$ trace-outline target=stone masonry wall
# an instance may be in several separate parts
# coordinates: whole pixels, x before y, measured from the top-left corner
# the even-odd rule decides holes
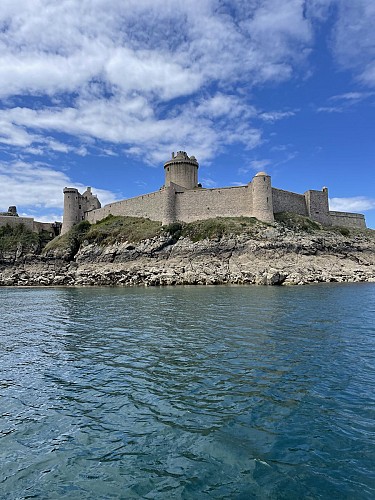
[[[12,226],[19,225],[17,224],[22,224],[27,228],[31,230],[35,229],[34,228],[34,219],[32,218],[15,216],[17,217],[7,216],[0,216],[0,226],[4,226],[8,224]]]
[[[175,215],[177,220],[188,222],[204,219],[218,217],[230,217],[251,216],[252,205],[251,190],[246,186],[239,187],[189,190],[181,193],[181,192],[176,193]]]
[[[308,214],[306,205],[305,196],[300,194],[290,192],[279,189],[273,188],[272,191],[274,213],[283,212],[292,212],[300,215],[307,216]]]
[[[366,224],[364,215],[355,213],[342,212],[330,211],[329,213],[332,226],[339,226],[353,228],[365,228]]]
[[[142,217],[168,224],[174,221],[190,222],[198,220],[219,217],[250,217],[254,215],[252,182],[245,186],[209,189],[199,188],[186,190],[170,182],[170,186],[155,192],[109,204],[101,208],[86,212],[84,216],[90,223],[94,223],[110,215]],[[349,227],[366,227],[364,216],[359,214],[328,211],[328,192],[325,188],[321,191],[308,191],[303,195],[286,191],[280,189],[272,188],[273,213],[290,212],[309,217],[325,225],[335,225]]]
[[[90,223],[94,223],[106,217],[111,214],[115,216],[118,215],[123,216],[144,217],[152,220],[161,221],[163,217],[164,203],[164,195],[163,190],[117,202],[111,203],[99,209],[88,212],[86,212],[85,217]]]
[[[311,219],[320,223],[323,225],[327,226],[331,224],[331,220],[329,214],[328,195],[328,191],[326,187],[321,191],[315,190],[311,190],[307,191],[304,195],[306,200],[307,211],[308,215]]]

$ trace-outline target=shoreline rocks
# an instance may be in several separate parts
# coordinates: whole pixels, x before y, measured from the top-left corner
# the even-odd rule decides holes
[[[225,284],[282,286],[335,282],[375,282],[375,238],[367,235],[344,236],[333,231],[318,231],[310,233],[295,232],[275,223],[275,226],[261,228],[256,234],[249,235],[245,234],[223,236],[212,240],[206,239],[194,242],[187,238],[179,238],[176,242],[170,235],[165,234],[136,243],[130,242],[118,242],[105,246],[83,242],[71,261],[57,251],[40,255],[23,255],[21,251],[14,255],[3,255],[0,264],[0,286],[130,286],[207,285]]]

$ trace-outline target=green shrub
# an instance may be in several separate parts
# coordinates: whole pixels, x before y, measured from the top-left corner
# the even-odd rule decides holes
[[[65,254],[68,259],[72,259],[77,252],[80,246],[89,230],[91,226],[89,222],[85,220],[75,225],[65,234],[57,237],[47,244],[43,252],[46,253],[57,251]]]
[[[108,216],[90,227],[90,229],[85,236],[85,239],[91,243],[101,244],[105,245],[123,241],[136,242],[154,237],[160,232],[161,226],[161,223],[144,218],[131,217],[113,216]]]
[[[183,228],[183,224],[179,222],[174,222],[174,223],[167,225],[163,227],[163,231],[170,235],[173,241],[174,242],[179,241],[177,240],[181,237]]]
[[[275,221],[280,223],[284,226],[295,231],[298,231],[310,233],[317,230],[321,230],[322,226],[318,222],[314,221],[307,217],[293,213],[287,212],[281,212],[275,214]]]
[[[0,227],[0,252],[12,252],[18,250],[16,249],[22,247],[23,252],[27,252],[32,251],[38,254],[51,239],[50,235],[47,231],[43,231],[40,233],[33,232],[32,230],[27,228],[23,223],[13,225],[7,224],[4,226]]]
[[[339,233],[344,236],[350,236],[350,229],[345,227],[337,226],[335,226],[331,228],[331,229],[336,232]]]
[[[209,239],[218,239],[233,234],[240,234],[244,233],[249,235],[254,233],[257,227],[265,225],[263,223],[252,217],[241,217],[237,218],[225,217],[216,218],[192,222],[183,226],[182,235],[188,237],[195,242],[208,238]]]

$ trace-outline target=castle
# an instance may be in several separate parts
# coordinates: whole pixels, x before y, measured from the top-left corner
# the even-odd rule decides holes
[[[81,195],[76,188],[64,188],[64,209],[62,234],[66,233],[72,226],[84,220],[94,223],[110,215],[142,217],[161,222],[165,225],[178,221],[187,222],[217,217],[254,217],[262,221],[270,223],[274,222],[274,213],[289,212],[309,217],[325,226],[336,226],[360,228],[366,228],[364,214],[330,211],[328,203],[328,189],[324,187],[321,191],[308,189],[303,195],[272,187],[270,176],[263,172],[257,173],[247,185],[235,187],[213,188],[202,188],[198,181],[198,162],[194,156],[188,156],[184,151],[180,151],[164,164],[165,183],[158,191],[108,204],[102,207],[98,199],[89,188]]]

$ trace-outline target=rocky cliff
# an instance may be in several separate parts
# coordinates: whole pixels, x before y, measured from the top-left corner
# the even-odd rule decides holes
[[[176,224],[169,228],[147,227],[146,235],[130,233],[120,218],[113,218],[101,225],[79,227],[73,235],[51,242],[41,254],[23,252],[20,246],[16,252],[3,252],[0,259],[0,286],[69,285],[127,285],[232,284],[291,285],[325,282],[346,282],[375,281],[375,230],[345,230],[338,228],[324,228],[302,217],[296,221],[282,215],[275,224],[265,224],[252,219],[225,219],[184,225]]]

